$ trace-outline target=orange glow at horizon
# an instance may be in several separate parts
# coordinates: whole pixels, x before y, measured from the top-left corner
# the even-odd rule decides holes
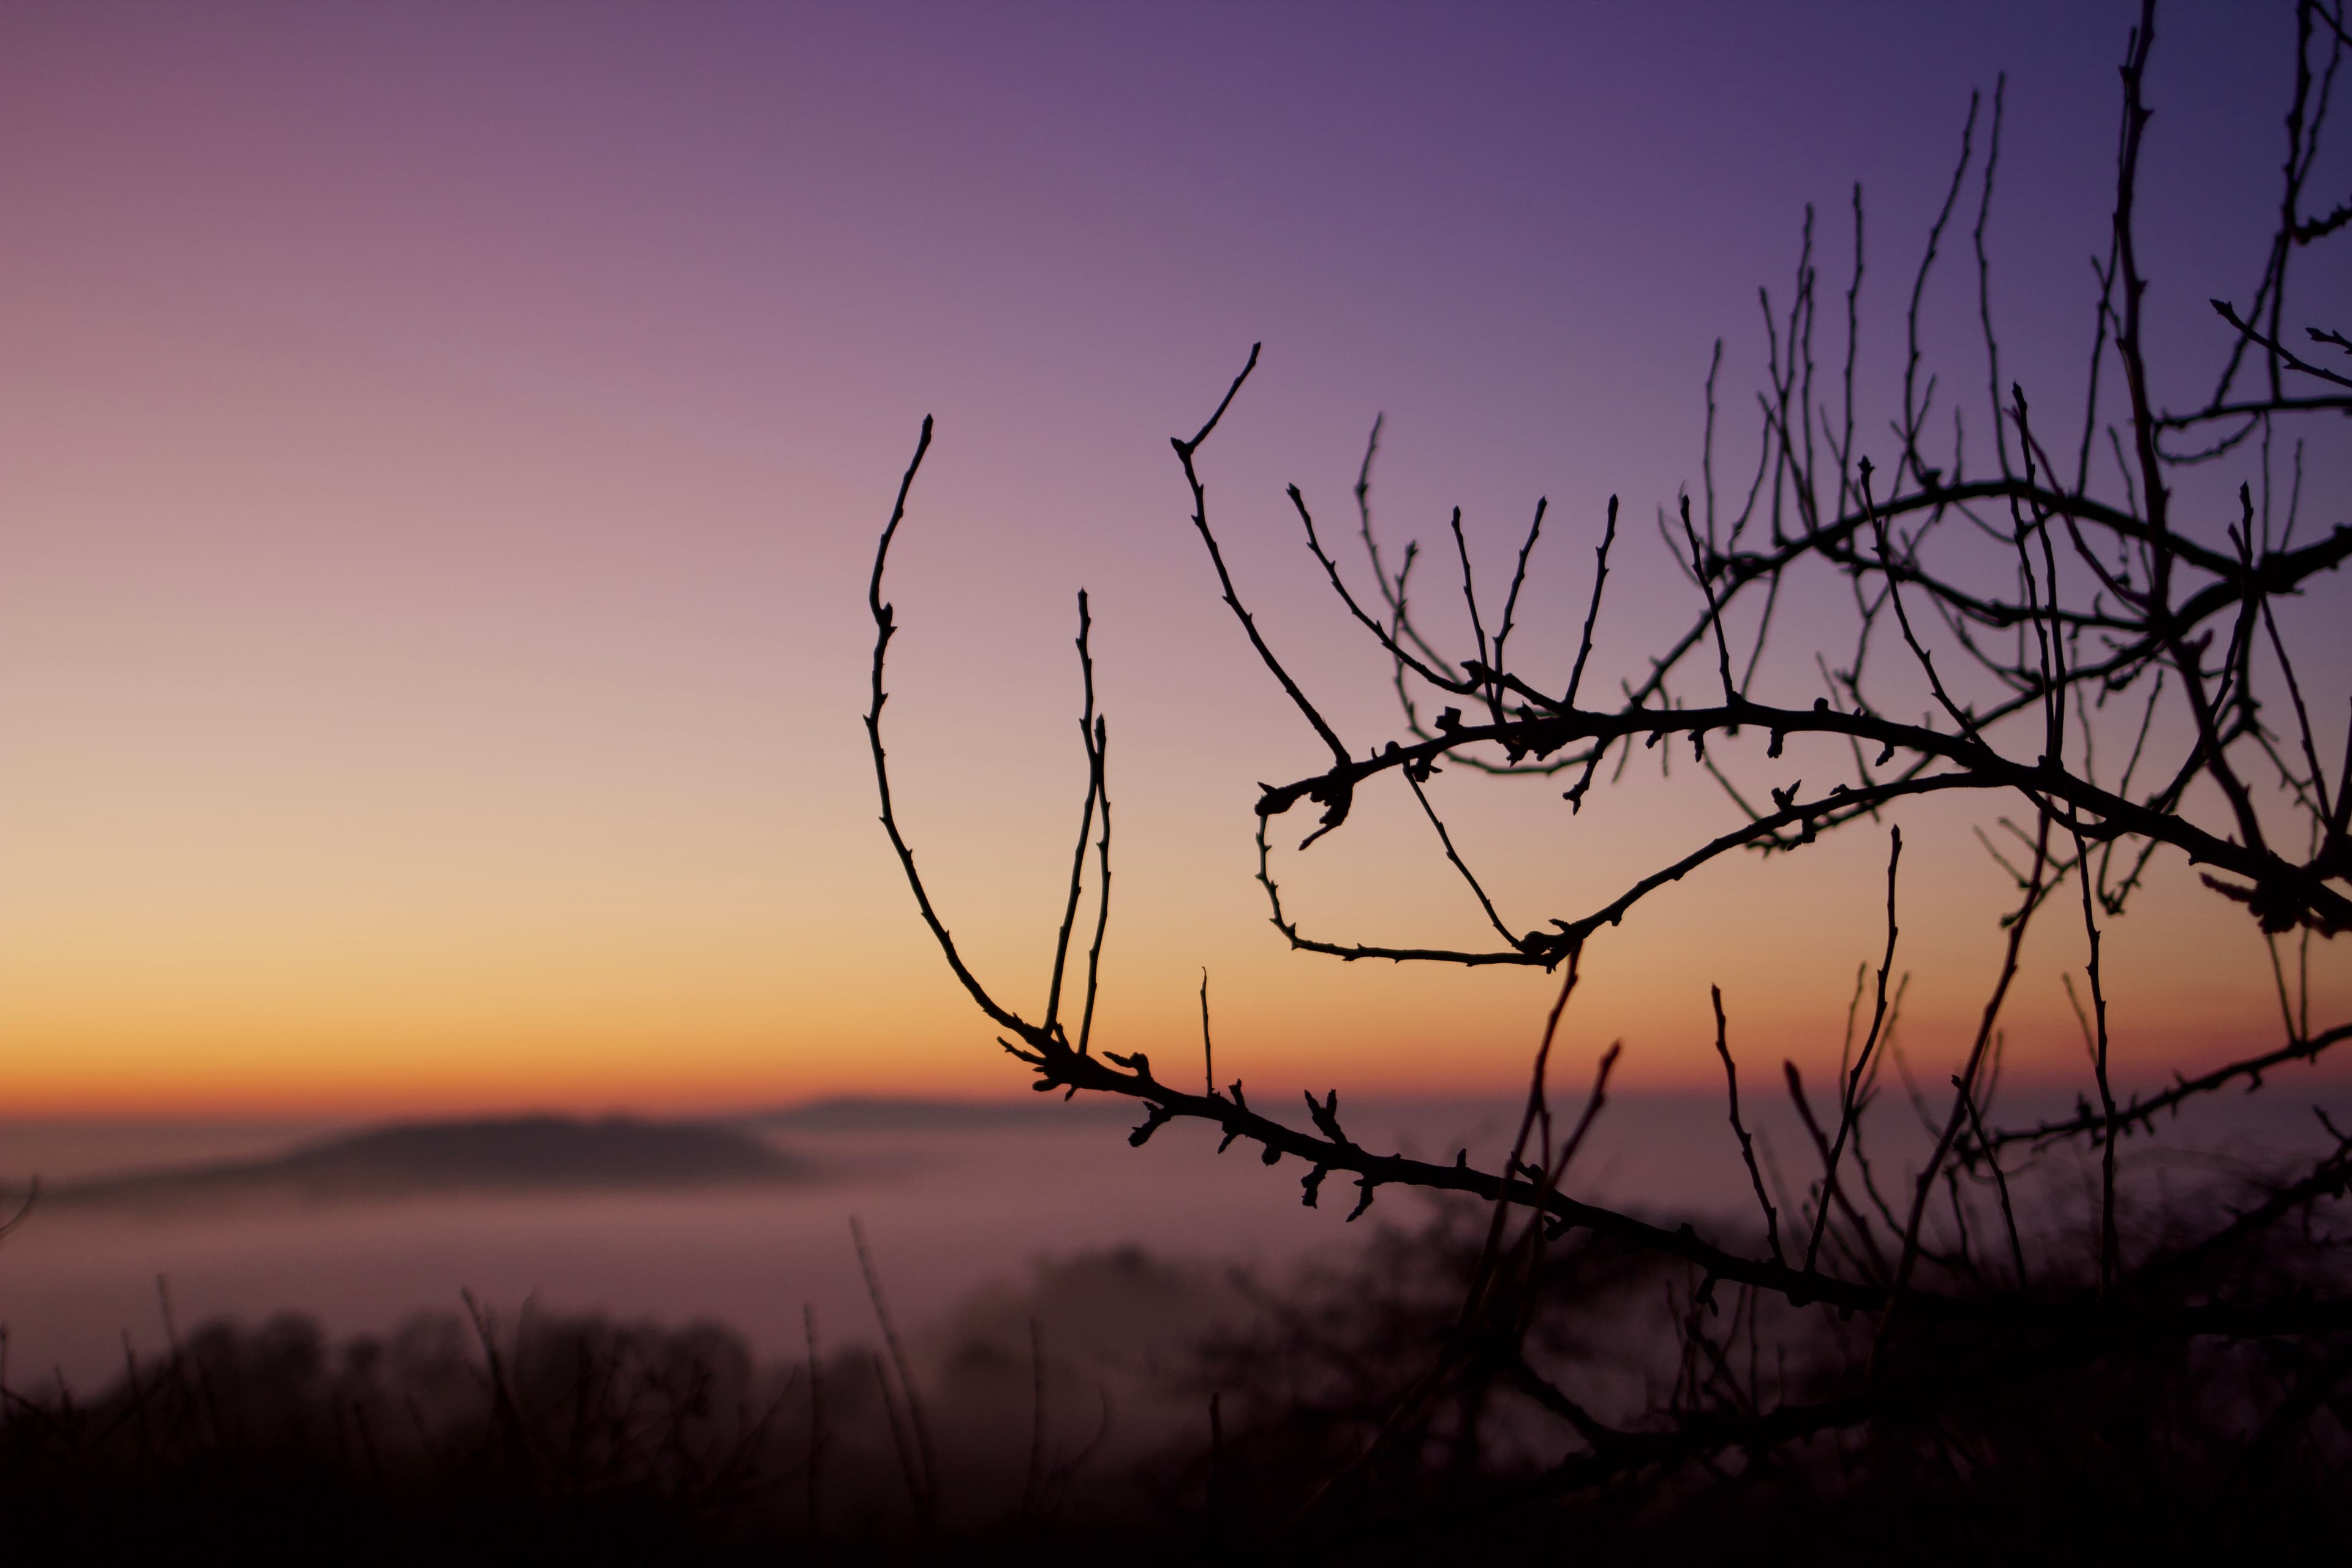
[[[1570,664],[1607,498],[1628,518],[1590,680],[1613,688],[1695,605],[1647,520],[1698,484],[1703,385],[1718,331],[1727,411],[1761,374],[1755,284],[1786,277],[1800,214],[1870,180],[1874,229],[1908,268],[1971,86],[2011,68],[1999,300],[2021,323],[2006,373],[2074,397],[2084,253],[2102,242],[2112,142],[2108,29],[2068,23],[2025,57],[1994,24],[1958,14],[1869,25],[1824,52],[1800,24],[1724,19],[1703,47],[1634,12],[1496,13],[1462,30],[1405,10],[1344,39],[1277,7],[1171,40],[1108,7],[1029,28],[952,12],[714,11],[707,34],[617,11],[525,28],[449,10],[219,7],[184,12],[26,7],[0,18],[0,167],[12,279],[0,310],[0,1116],[373,1114],[511,1108],[703,1110],[856,1092],[1000,1098],[1027,1086],[933,948],[880,829],[864,738],[871,552],[923,414],[940,423],[885,589],[899,616],[885,721],[899,813],[944,917],[977,972],[1025,1016],[1041,1008],[1080,797],[1072,594],[1089,590],[1118,827],[1098,1046],[1147,1052],[1168,1082],[1197,1083],[1200,972],[1210,972],[1219,1077],[1264,1096],[1518,1093],[1557,975],[1341,963],[1286,951],[1253,876],[1255,788],[1328,763],[1219,603],[1166,437],[1194,429],[1257,339],[1266,358],[1202,458],[1224,552],[1260,625],[1359,753],[1399,730],[1386,660],[1330,599],[1283,493],[1295,480],[1344,539],[1367,428],[1387,414],[1375,498],[1390,549],[1463,514],[1491,591],[1538,495],[1551,506],[1516,649],[1547,672]],[[1591,943],[1551,1081],[1580,1095],[1597,1053],[1622,1037],[1628,1089],[1719,1087],[1707,986],[1722,985],[1744,1084],[1773,1093],[1783,1058],[1827,1091],[1857,975],[1884,946],[1885,827],[1862,823],[1787,859],[1728,858],[1662,892]],[[1571,816],[1555,782],[1440,776],[1431,794],[1516,930],[1583,914],[1738,818],[1688,756],[1646,754]],[[2274,980],[2260,933],[2169,853],[2105,947],[2120,1080],[2144,1083],[2279,1043]],[[1940,1085],[1975,1031],[2014,890],[1972,835],[2007,806],[1941,796],[1904,809],[1902,1047],[1921,1083]],[[1459,945],[1493,938],[1408,795],[1368,791],[1348,828],[1301,855],[1307,812],[1279,820],[1275,870],[1291,913],[1318,937]],[[2016,1080],[2086,1082],[2063,973],[2080,972],[2084,938],[2070,890],[2040,916],[2002,1025]],[[2226,291],[2250,263],[2202,220],[2152,239],[2151,262],[2179,299]],[[2269,142],[2198,132],[2183,191],[2270,176]],[[1799,753],[1767,782],[1756,735],[1718,745],[1748,788],[1851,771],[1842,753]],[[2352,938],[2315,948],[2313,1014],[2352,1007]],[[1930,345],[1976,374],[1974,295],[1953,283]],[[2304,504],[2323,531],[2352,499],[2341,455],[2314,450]],[[1791,632],[1763,671],[1794,702],[1818,689],[1810,645]],[[2235,25],[2183,17],[2172,60],[2209,44],[2226,98]],[[1706,112],[1633,143],[1668,79]],[[2221,109],[2168,78],[2167,123],[2210,128]],[[1885,326],[1860,372],[1870,399],[1900,384]],[[2327,647],[2329,604],[2280,606],[2288,632]],[[1439,571],[1425,589],[1444,637],[1470,637]],[[2314,678],[2341,694],[2342,648]]]

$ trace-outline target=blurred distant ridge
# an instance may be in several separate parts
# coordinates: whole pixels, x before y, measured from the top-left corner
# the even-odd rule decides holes
[[[807,1165],[741,1127],[709,1121],[654,1121],[618,1116],[597,1120],[538,1116],[394,1124],[329,1137],[265,1158],[135,1172],[62,1185],[44,1194],[47,1202],[153,1202],[270,1193],[318,1199],[355,1199],[471,1191],[530,1191],[667,1188],[799,1181],[811,1175]]]

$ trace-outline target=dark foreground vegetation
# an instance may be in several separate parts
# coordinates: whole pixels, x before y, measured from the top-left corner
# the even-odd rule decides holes
[[[931,1344],[849,1345],[763,1366],[729,1330],[485,1310],[420,1314],[386,1336],[331,1342],[305,1318],[197,1327],[89,1396],[12,1382],[0,1424],[0,1506],[10,1562],[485,1563],[1262,1562],[1399,1563],[1535,1560],[1703,1563],[1731,1555],[1818,1562],[2244,1561],[2266,1552],[2333,1554],[2352,1527],[2343,1343],[2153,1336],[2093,1358],[2054,1333],[2021,1376],[2008,1339],[1957,1328],[1911,1350],[1860,1421],[1849,1393],[1872,1350],[1869,1319],[1810,1318],[1751,1294],[1709,1304],[1672,1260],[1591,1230],[1564,1236],[1528,1273],[1509,1352],[1472,1360],[1442,1393],[1430,1387],[1485,1251],[1486,1205],[1444,1198],[1413,1226],[1372,1229],[1351,1254],[1281,1282],[1213,1281],[1128,1250],[1048,1267],[1030,1298],[968,1316]],[[2343,1289],[2342,1259],[2300,1233],[2267,1230],[2194,1264],[2204,1289]],[[1648,1423],[1647,1452],[1562,1461],[1551,1424]],[[1137,1356],[1118,1353],[1171,1310],[1227,1322]],[[2213,1215],[2126,1215],[2132,1245],[2179,1258],[2182,1242],[2141,1228]],[[2208,1194],[2223,1205],[2271,1184],[2251,1172]]]

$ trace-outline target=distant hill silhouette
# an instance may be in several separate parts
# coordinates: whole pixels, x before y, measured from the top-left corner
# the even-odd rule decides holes
[[[327,1138],[264,1158],[144,1171],[67,1184],[45,1192],[44,1203],[152,1203],[273,1194],[320,1200],[350,1200],[475,1192],[631,1190],[785,1183],[810,1179],[807,1163],[778,1151],[741,1126],[713,1122],[654,1122],[623,1116],[590,1121],[548,1115],[389,1125]]]

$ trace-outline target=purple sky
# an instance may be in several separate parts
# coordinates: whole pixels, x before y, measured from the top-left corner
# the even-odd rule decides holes
[[[1433,537],[1459,503],[1496,582],[1538,494],[1554,508],[1538,655],[1572,644],[1593,531],[1612,491],[1636,527],[1601,658],[1612,679],[1690,606],[1647,525],[1698,472],[1702,379],[1722,337],[1726,468],[1746,461],[1762,353],[1757,286],[1786,290],[1804,204],[1816,203],[1824,289],[1843,286],[1852,182],[1869,202],[1864,402],[1885,409],[1908,281],[1974,89],[2010,73],[1992,249],[2007,373],[2074,408],[2106,216],[2127,5],[115,5],[16,4],[0,34],[0,1038],[30,1106],[707,1102],[851,1087],[1009,1089],[1013,1080],[920,936],[877,829],[860,733],[869,552],[923,414],[940,423],[891,585],[903,619],[891,713],[910,830],[974,956],[1024,999],[1039,990],[1076,794],[1070,594],[1092,590],[1124,849],[1106,1024],[1128,1045],[1183,1041],[1200,966],[1215,972],[1236,1059],[1320,1084],[1514,1079],[1540,1016],[1543,977],[1349,972],[1280,951],[1248,878],[1251,783],[1311,771],[1318,754],[1217,605],[1166,438],[1194,428],[1258,339],[1265,362],[1203,460],[1231,561],[1275,640],[1352,734],[1385,733],[1386,669],[1323,595],[1280,493],[1294,480],[1337,526],[1372,416],[1390,420],[1378,499],[1391,538]],[[1629,1037],[1629,1073],[1664,1082],[1708,1070],[1705,984],[1718,977],[1773,1049],[1832,1053],[1854,963],[1874,948],[1879,843],[1825,847],[1801,883],[1743,870],[1659,915],[1593,968],[1587,1032]],[[2202,299],[2252,289],[2275,192],[2290,9],[2178,6],[2159,34],[2144,228],[2156,359],[2195,397],[2222,342]],[[1721,804],[1676,782],[1568,826],[1552,791],[1455,795],[1529,917],[1584,910]],[[1289,875],[1318,923],[1448,939],[1475,915],[1385,809]],[[1921,1050],[1981,999],[2001,890],[1955,815],[1924,814],[1919,859],[1954,962],[1920,980]],[[2267,983],[2258,942],[2195,900],[2157,905],[2113,962],[2160,979],[2182,942],[2222,944],[2226,977],[2150,991],[2149,1037],[2238,1016]],[[1928,352],[1982,427],[1971,274],[1954,264],[1929,301]],[[2053,952],[2019,1016],[2062,1068],[2074,1050]],[[2324,526],[2352,493],[2343,445],[2313,450],[2305,504]],[[2352,298],[2341,251],[2302,279],[2306,302]]]

